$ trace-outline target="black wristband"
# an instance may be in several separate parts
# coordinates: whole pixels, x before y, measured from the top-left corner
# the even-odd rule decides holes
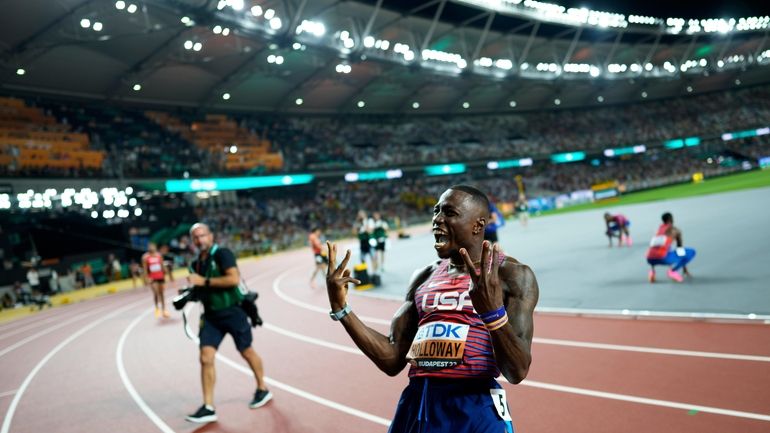
[[[205,282],[205,286],[207,289],[210,288],[210,277],[209,277],[207,278],[206,278]]]

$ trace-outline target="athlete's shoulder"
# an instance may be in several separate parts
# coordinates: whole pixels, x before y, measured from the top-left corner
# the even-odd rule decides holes
[[[531,268],[527,265],[510,256],[506,256],[504,261],[501,264],[498,271],[502,280],[513,286],[517,286],[522,288],[531,286],[536,283],[535,275]]]
[[[407,296],[407,300],[413,300],[416,291],[418,287],[422,284],[437,270],[440,265],[442,261],[438,260],[416,270],[413,274],[410,280]]]

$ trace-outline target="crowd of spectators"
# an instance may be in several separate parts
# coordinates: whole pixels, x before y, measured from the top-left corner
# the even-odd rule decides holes
[[[765,86],[682,98],[591,109],[570,109],[499,115],[438,117],[414,116],[383,116],[309,117],[257,114],[235,117],[240,127],[270,141],[274,150],[283,154],[283,171],[366,168],[403,166],[461,161],[466,162],[508,158],[546,156],[554,152],[573,150],[600,152],[605,148],[642,144],[652,147],[660,146],[665,140],[691,136],[717,140],[723,132],[770,126],[770,87]],[[18,168],[10,174],[7,167],[0,167],[0,175],[102,177],[191,177],[245,174],[241,172],[227,172],[223,169],[224,153],[232,143],[222,143],[222,154],[198,147],[186,139],[175,129],[169,129],[151,120],[140,110],[32,100],[27,103],[42,107],[61,122],[72,126],[73,132],[87,132],[90,136],[92,149],[106,151],[106,156],[101,170],[71,169],[59,170]],[[198,113],[172,113],[188,126],[202,118]]]

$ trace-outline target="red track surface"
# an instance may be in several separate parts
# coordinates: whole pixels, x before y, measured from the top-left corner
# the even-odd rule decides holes
[[[307,252],[299,250],[240,265],[252,288],[260,291],[260,307],[267,326],[255,330],[255,347],[262,356],[275,400],[263,408],[249,411],[247,404],[255,384],[228,337],[219,352],[233,363],[218,361],[216,395],[219,422],[203,426],[187,423],[183,417],[201,404],[197,347],[183,335],[180,316],[160,321],[150,315],[151,294],[143,289],[55,309],[0,326],[0,412],[5,420],[1,432],[192,432],[385,432],[400,392],[407,381],[405,372],[395,379],[383,375],[356,349],[341,327],[327,318],[325,293],[307,286],[311,262]],[[770,326],[755,324],[616,319],[536,315],[534,359],[528,380],[519,386],[506,385],[517,432],[711,432],[770,432]],[[564,340],[638,347],[760,356],[758,360],[727,359],[695,353],[677,355],[565,345]],[[388,320],[400,303],[351,295],[350,303],[358,315]],[[316,307],[319,311],[287,302],[287,298]],[[388,326],[376,321],[371,326],[384,332]],[[132,386],[145,408],[127,390]],[[350,414],[353,409],[373,416]],[[122,379],[119,362],[126,368]]]

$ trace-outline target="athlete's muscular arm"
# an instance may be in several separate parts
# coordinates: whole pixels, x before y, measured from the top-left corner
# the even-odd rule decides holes
[[[503,283],[504,301],[509,320],[508,325],[490,332],[495,352],[495,357],[502,374],[510,383],[519,383],[526,377],[532,360],[531,353],[531,346],[533,335],[533,313],[539,297],[539,289],[533,272],[529,267],[511,258],[506,258],[505,262],[500,266],[499,275]]]
[[[533,312],[539,296],[539,289],[532,269],[509,257],[501,265],[498,258],[499,246],[492,247],[485,241],[482,248],[481,271],[480,275],[470,272],[473,284],[470,294],[475,310],[480,314],[495,310],[501,306],[505,307],[508,317],[508,323],[499,329],[490,331],[497,366],[505,378],[511,383],[519,383],[527,376],[531,361],[531,346],[533,335]],[[465,249],[461,250],[468,269],[474,269],[472,262]],[[493,265],[489,265],[491,259]]]
[[[418,327],[418,315],[414,300],[414,294],[417,287],[429,276],[433,266],[429,266],[421,271],[416,272],[412,279],[406,301],[395,314],[391,324],[390,334],[386,336],[367,326],[352,312],[344,317],[341,321],[345,329],[359,349],[381,370],[390,376],[395,376],[405,367],[407,353]],[[350,250],[347,251],[345,257],[339,266],[335,268],[336,256],[336,244],[327,243],[329,261],[327,271],[327,290],[332,311],[340,311],[346,304],[347,287],[348,283],[360,283],[352,278],[346,266],[350,257]]]

